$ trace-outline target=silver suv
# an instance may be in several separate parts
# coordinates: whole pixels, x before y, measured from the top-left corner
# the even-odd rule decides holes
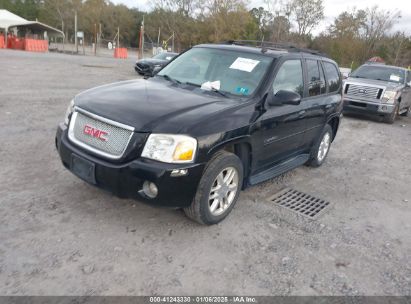
[[[398,115],[406,116],[410,112],[411,104],[411,71],[404,68],[379,64],[374,64],[368,63],[361,66],[356,70],[350,74],[348,79],[344,83],[344,112],[357,112],[374,114],[383,116],[385,121],[389,123],[393,123]]]

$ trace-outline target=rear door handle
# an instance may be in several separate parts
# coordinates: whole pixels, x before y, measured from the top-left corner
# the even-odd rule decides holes
[[[299,112],[298,115],[300,117],[304,117],[306,112],[307,111],[303,110]]]

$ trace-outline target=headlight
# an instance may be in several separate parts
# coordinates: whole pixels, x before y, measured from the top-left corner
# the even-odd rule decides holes
[[[168,163],[188,163],[193,161],[194,159],[197,147],[197,140],[189,136],[181,135],[157,134],[151,134],[148,139],[145,145],[141,156],[144,157]]]
[[[67,126],[69,123],[69,117],[72,112],[73,112],[74,108],[74,100],[75,99],[71,100],[65,114],[64,122]]]
[[[383,96],[383,101],[387,103],[394,103],[395,100],[397,96],[397,92],[393,91],[385,91],[384,95]]]

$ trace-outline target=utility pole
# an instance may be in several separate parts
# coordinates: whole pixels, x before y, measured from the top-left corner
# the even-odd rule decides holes
[[[145,27],[144,22],[144,16],[143,14],[142,29],[142,42],[141,53],[142,51],[141,56],[142,59],[144,56],[144,25]]]
[[[120,48],[119,39],[119,28],[118,26],[117,37],[117,48]]]
[[[174,46],[174,32],[173,30],[172,39],[172,51],[173,53],[175,49]]]
[[[159,28],[158,35],[157,48],[159,46],[160,38],[160,32],[161,34],[160,30],[160,26]]]
[[[62,19],[62,25],[63,39],[63,46],[62,50],[63,48],[63,52],[64,54],[65,42],[65,33],[64,29],[65,31],[64,26],[64,22]]]
[[[100,22],[99,25],[99,31],[97,43],[96,49],[98,45],[99,46],[100,46],[101,40],[102,30],[102,26]]]
[[[76,55],[78,52],[78,48],[77,33],[77,11],[75,11],[74,25],[75,29],[75,45]]]
[[[94,55],[96,55],[97,49],[97,25],[95,22],[94,27]]]

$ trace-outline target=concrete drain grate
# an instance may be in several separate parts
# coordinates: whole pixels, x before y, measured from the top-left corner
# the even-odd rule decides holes
[[[326,207],[330,205],[330,202],[324,200],[296,190],[288,188],[286,188],[281,191],[270,197],[269,201],[273,202],[277,205],[283,207],[296,213],[311,219],[315,219],[321,215],[325,211]]]

